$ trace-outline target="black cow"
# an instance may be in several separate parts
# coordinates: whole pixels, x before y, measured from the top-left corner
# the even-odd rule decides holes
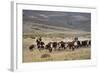
[[[49,42],[49,43],[45,45],[45,49],[49,50],[49,52],[52,52],[52,42]]]
[[[37,39],[37,41],[36,39],[37,47],[39,50],[39,51],[43,49],[44,49],[45,42],[44,44],[43,40],[42,42],[41,39]]]
[[[91,40],[89,40],[88,39],[87,44],[88,47],[91,46]]]
[[[52,42],[52,49],[53,47],[55,51],[56,50],[58,45],[58,43],[56,42]]]
[[[91,44],[91,40],[89,40],[89,47]]]
[[[81,41],[82,48],[83,47],[88,47],[88,40],[83,40],[85,41]]]
[[[58,46],[60,47],[58,47],[60,51],[60,48],[65,49],[66,49],[66,43],[62,41],[58,43]]]
[[[32,44],[32,45],[29,46],[29,50],[32,51],[34,50],[32,49],[36,46]]]
[[[77,41],[78,47],[81,47],[81,42],[79,40]]]

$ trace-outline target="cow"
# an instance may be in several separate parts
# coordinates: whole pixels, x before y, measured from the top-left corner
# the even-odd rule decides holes
[[[87,44],[88,47],[91,46],[91,40],[89,40],[88,39]]]
[[[45,45],[45,44],[42,40],[41,38],[40,38],[36,40],[37,46],[37,47],[39,50],[39,51],[43,49],[44,49]]]
[[[73,41],[74,43],[74,48],[78,48],[78,44],[77,41]]]
[[[78,40],[77,42],[78,46],[78,48],[81,47],[81,41]]]
[[[45,45],[45,49],[49,50],[50,54],[52,51],[52,42],[49,42],[49,43]]]
[[[29,46],[29,50],[32,51],[34,50],[32,49],[36,46],[33,44]]]
[[[69,49],[72,49],[74,51],[75,50],[74,41],[70,42],[67,42]]]
[[[89,40],[89,46],[91,46],[91,40]]]
[[[66,42],[61,41],[61,42],[58,43],[58,46],[59,50],[62,49],[66,49]]]
[[[57,50],[58,44],[57,42],[52,42],[52,49]]]
[[[81,43],[78,39],[77,41],[74,41],[74,47],[77,48],[81,47]]]
[[[88,47],[88,40],[83,40],[85,41],[81,41],[82,48],[83,47]]]

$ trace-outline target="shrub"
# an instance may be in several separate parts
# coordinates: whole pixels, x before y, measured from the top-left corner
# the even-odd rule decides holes
[[[45,58],[50,57],[50,54],[45,54],[41,55],[41,58]]]

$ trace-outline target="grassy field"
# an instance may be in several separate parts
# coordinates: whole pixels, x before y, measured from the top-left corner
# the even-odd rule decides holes
[[[79,48],[81,49],[77,49],[74,51],[68,50],[58,51],[54,51],[51,53],[50,53],[46,50],[44,50],[40,51],[36,49],[33,51],[32,52],[28,51],[24,51],[23,55],[24,53],[23,58],[23,62],[37,62],[50,61],[57,61],[70,60],[84,60],[92,58],[91,57],[91,52],[90,48]],[[46,56],[42,57],[44,56],[42,55],[48,55]]]
[[[26,39],[25,36],[26,37],[26,35],[24,35],[25,37],[24,36],[23,41],[23,52],[22,57],[23,55],[23,61],[24,63],[29,62],[38,62],[53,61],[62,61],[67,60],[65,61],[70,60],[83,60],[90,59],[91,57],[91,49],[90,47],[84,48],[80,48],[73,51],[68,49],[68,48],[65,50],[58,51],[54,51],[51,53],[50,54],[48,50],[44,50],[40,51],[39,50],[35,48],[33,51],[29,51],[29,46],[32,44],[36,45],[36,35],[35,34],[35,38],[31,36],[33,35],[29,34],[31,35],[27,34],[28,35]],[[51,42],[54,41],[58,42],[64,40],[68,41],[72,41],[75,36],[70,36],[74,34],[69,35],[67,34],[63,35],[63,37],[59,35],[64,34],[64,33],[57,34],[57,32],[55,35],[51,35],[50,37],[50,33],[45,33],[46,35],[43,34],[42,39],[43,42],[44,40],[45,44],[46,44],[51,41]],[[86,34],[88,33],[84,34],[80,34],[79,41],[80,40],[90,39],[90,34]],[[38,36],[42,34],[40,34],[38,35],[37,36],[40,37]],[[79,37],[79,34],[77,34],[78,35]]]

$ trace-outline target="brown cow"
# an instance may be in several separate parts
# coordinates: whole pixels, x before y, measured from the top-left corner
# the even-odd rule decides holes
[[[74,42],[76,41],[71,41],[73,42],[67,42],[69,49],[75,50]]]

